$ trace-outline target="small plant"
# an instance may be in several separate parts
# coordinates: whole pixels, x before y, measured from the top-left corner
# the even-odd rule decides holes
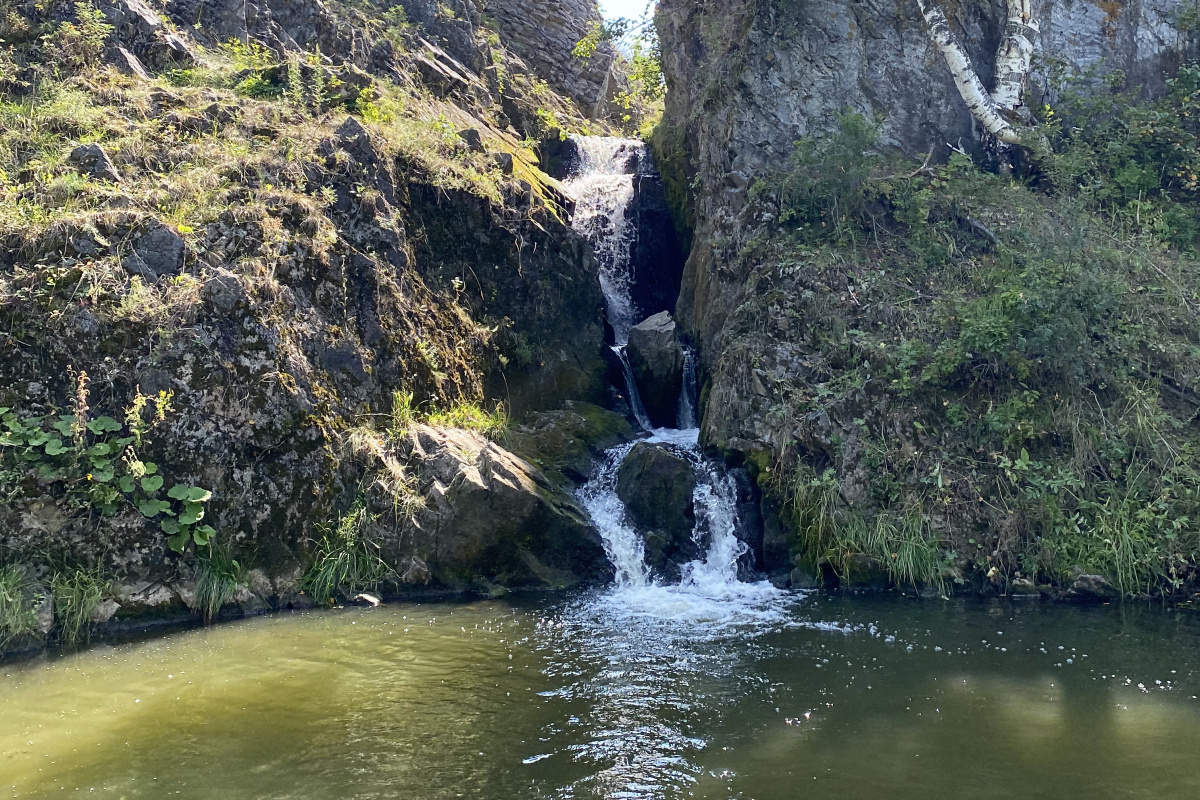
[[[0,567],[0,648],[22,635],[35,635],[38,631],[37,620],[25,567],[20,565],[9,565]]]
[[[313,563],[302,580],[301,585],[318,604],[328,604],[339,594],[350,596],[362,591],[374,589],[392,570],[381,557],[378,546],[365,538],[365,528],[377,519],[367,512],[363,500],[359,499],[337,523],[323,526],[323,537]]]
[[[77,373],[71,414],[40,416],[22,416],[6,406],[0,409],[0,487],[14,487],[6,495],[19,491],[18,484],[28,476],[58,489],[67,508],[111,517],[126,504],[136,507],[145,518],[157,522],[173,551],[181,553],[191,542],[198,546],[208,545],[216,530],[204,523],[204,505],[213,497],[210,491],[186,484],[175,484],[163,495],[164,480],[156,463],[142,460],[137,451],[150,429],[164,420],[170,408],[171,394],[163,392],[151,399],[139,394],[125,411],[125,425],[110,416],[89,417],[87,373]],[[154,411],[148,420],[144,413],[152,406]]]
[[[76,22],[62,22],[55,30],[43,36],[42,42],[49,56],[49,60],[59,72],[70,74],[93,68],[99,63],[106,42],[113,30],[102,11],[98,9],[90,2],[77,2],[75,6]]]
[[[51,590],[54,604],[55,622],[59,637],[64,643],[73,644],[86,639],[90,633],[89,624],[92,616],[109,587],[109,583],[101,578],[97,568],[87,569],[78,569],[57,573],[51,578]]]
[[[198,569],[195,591],[196,608],[205,623],[209,624],[215,620],[221,608],[233,599],[244,580],[244,570],[240,564],[225,547],[211,546],[197,552]]]
[[[509,421],[502,402],[489,412],[476,403],[457,402],[445,410],[435,410],[427,415],[425,420],[430,426],[456,428],[474,431],[490,438],[503,433],[508,427]]]

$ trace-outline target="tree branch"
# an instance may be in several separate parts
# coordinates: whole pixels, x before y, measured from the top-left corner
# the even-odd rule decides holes
[[[1015,110],[1023,104],[1029,69],[1035,41],[1040,31],[1038,22],[1033,17],[1031,0],[1006,0],[1008,18],[1004,35],[997,50],[995,88],[991,96],[1000,109]]]

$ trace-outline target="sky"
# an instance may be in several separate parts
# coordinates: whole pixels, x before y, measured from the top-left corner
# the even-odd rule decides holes
[[[641,17],[647,11],[648,0],[604,0],[599,0],[601,14],[606,20],[621,17],[636,19]],[[648,1],[652,4],[653,0]]]

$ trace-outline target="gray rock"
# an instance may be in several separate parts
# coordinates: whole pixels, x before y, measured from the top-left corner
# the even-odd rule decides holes
[[[1010,583],[1008,589],[1008,593],[1013,596],[1040,596],[1041,591],[1035,582],[1028,578],[1017,578]]]
[[[132,253],[124,259],[122,263],[126,270],[135,275],[150,279],[177,274],[182,271],[185,263],[186,243],[180,234],[164,223],[153,220],[135,241]]]
[[[477,577],[506,587],[560,588],[600,578],[610,571],[601,540],[584,510],[574,498],[553,486],[535,466],[473,432],[453,429],[436,429],[419,425],[411,431],[409,458],[418,463],[425,506],[415,517],[413,530],[403,526],[382,535],[392,563],[408,563],[406,583],[425,583],[427,573],[445,585],[465,587]]]
[[[107,598],[100,601],[95,608],[89,618],[89,622],[96,624],[103,624],[112,619],[121,608],[121,604],[111,598]]]
[[[675,323],[670,314],[664,311],[648,318],[631,329],[627,350],[628,358],[643,404],[652,423],[657,427],[674,427],[680,392],[683,385],[684,353],[678,337]]]
[[[95,143],[76,146],[68,156],[67,163],[75,167],[84,173],[99,179],[120,183],[122,178],[119,172],[113,164],[103,147]]]
[[[504,175],[512,175],[514,167],[514,159],[512,154],[507,152],[493,153],[491,157],[492,162],[500,171]]]
[[[692,467],[688,461],[665,448],[639,441],[630,451],[619,468],[617,478],[617,494],[625,506],[628,516],[645,540],[646,563],[653,569],[669,578],[677,577],[678,566],[699,556],[699,548],[691,538],[695,523],[694,495],[696,480]]]
[[[820,583],[806,570],[797,566],[790,572],[788,584],[792,589],[805,590],[820,589]]]
[[[107,61],[123,73],[147,81],[153,80],[151,76],[137,56],[124,47],[116,47]]]
[[[472,129],[465,129],[458,132],[458,136],[464,143],[468,150],[476,152],[484,152],[484,147],[482,138],[478,130]]]
[[[175,588],[165,583],[145,581],[128,584],[118,584],[113,587],[113,597],[119,603],[122,618],[162,614],[176,608],[183,606],[183,602]]]
[[[1066,596],[1077,599],[1101,601],[1120,599],[1120,591],[1104,576],[1092,574],[1080,574],[1075,578],[1066,592]]]

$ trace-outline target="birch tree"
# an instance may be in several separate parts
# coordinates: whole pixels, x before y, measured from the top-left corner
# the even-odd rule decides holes
[[[1037,137],[1023,124],[1024,98],[1035,40],[1039,32],[1038,21],[1033,17],[1032,0],[1006,0],[1007,22],[997,53],[994,86],[991,92],[986,89],[950,26],[945,14],[937,0],[917,0],[932,41],[945,59],[957,88],[972,115],[988,133],[1001,143],[1036,148],[1039,143]]]

